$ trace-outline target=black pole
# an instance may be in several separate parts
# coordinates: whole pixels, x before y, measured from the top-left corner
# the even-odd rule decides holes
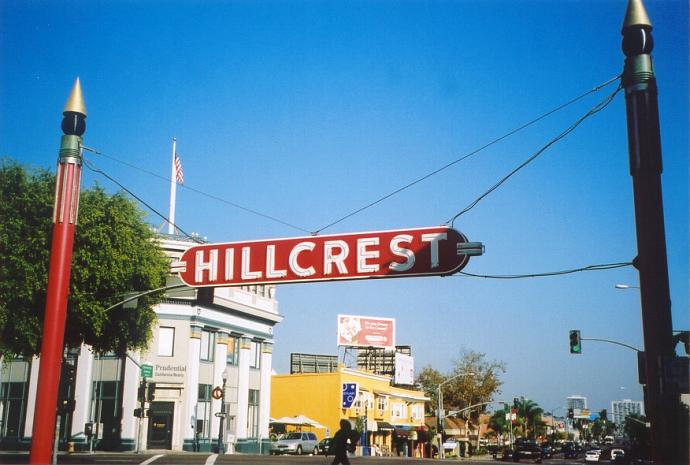
[[[629,0],[622,32],[623,38],[622,47],[626,57],[622,84],[625,89],[626,100],[630,170],[633,182],[638,255],[634,263],[639,272],[646,375],[645,410],[651,425],[652,458],[655,464],[671,465],[688,462],[682,461],[683,447],[687,458],[688,437],[680,438],[680,398],[677,386],[669,375],[675,356],[672,335],[672,323],[661,183],[662,164],[656,82],[650,54],[653,48],[652,27],[641,0]]]

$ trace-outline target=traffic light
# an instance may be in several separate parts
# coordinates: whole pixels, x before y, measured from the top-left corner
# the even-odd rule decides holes
[[[155,399],[155,395],[156,383],[151,382],[148,384],[147,391],[147,401],[151,402]]]
[[[59,385],[58,396],[59,400],[64,401],[68,400],[71,397],[70,394],[74,389],[74,384],[76,375],[76,371],[75,366],[63,361],[61,367],[61,372]]]
[[[572,354],[581,354],[581,339],[579,330],[570,330],[569,334],[570,352]]]
[[[137,397],[140,402],[144,402],[145,401],[146,393],[146,383],[145,381],[141,381],[138,390],[138,397]]]
[[[568,410],[567,417],[570,419],[574,419],[574,410],[573,408],[569,408]]]

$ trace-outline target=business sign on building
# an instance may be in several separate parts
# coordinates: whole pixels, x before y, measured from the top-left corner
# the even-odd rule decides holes
[[[395,353],[395,365],[394,384],[401,385],[414,385],[414,359],[412,356],[399,353]]]
[[[362,347],[375,347],[391,349],[395,349],[395,320],[391,318],[385,318],[361,316],[349,315],[338,315],[337,320],[337,346]]]
[[[356,400],[358,391],[358,383],[342,383],[342,408],[351,408]]]
[[[245,285],[377,278],[446,275],[459,271],[468,263],[470,255],[481,255],[481,243],[469,243],[464,235],[453,229],[443,226],[427,228],[302,237],[281,239],[195,245],[186,250],[178,261],[172,263],[171,271],[176,272],[185,284],[194,287]],[[472,252],[468,251],[468,244],[476,246]]]

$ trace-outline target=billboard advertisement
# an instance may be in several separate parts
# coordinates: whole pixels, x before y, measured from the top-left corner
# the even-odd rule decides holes
[[[395,320],[391,318],[385,318],[361,316],[349,315],[338,315],[337,324],[337,346],[362,347],[377,347],[391,349],[395,349]]]
[[[395,369],[394,384],[401,385],[414,385],[414,360],[412,356],[399,353],[395,353]]]

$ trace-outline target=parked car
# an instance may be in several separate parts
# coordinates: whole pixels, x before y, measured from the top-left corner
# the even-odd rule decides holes
[[[513,456],[513,461],[518,462],[522,459],[528,460],[532,460],[536,463],[542,463],[542,450],[535,442],[531,441],[525,441],[517,445],[516,449]]]
[[[620,448],[613,448],[610,452],[610,459],[612,463],[624,463],[625,459],[625,450]]]
[[[554,450],[552,446],[548,444],[544,444],[541,446],[542,452],[542,458],[552,458],[553,455],[555,451]]]
[[[513,449],[509,448],[510,447],[505,447],[502,451],[500,456],[501,460],[505,461],[512,460],[513,458],[514,453]]]
[[[328,454],[333,441],[333,438],[323,438],[318,444],[318,454],[324,455]]]
[[[577,458],[579,451],[575,444],[571,442],[563,444],[562,449],[561,449],[564,455],[564,458],[567,459],[573,458]]]
[[[282,438],[276,441],[271,443],[271,454],[275,455],[282,454],[294,454],[298,455],[307,454],[318,454],[319,450],[318,445],[318,441],[314,433],[308,432],[290,432]]]
[[[602,452],[601,449],[590,449],[585,452],[585,456],[584,461],[587,462],[599,462],[600,457]]]

